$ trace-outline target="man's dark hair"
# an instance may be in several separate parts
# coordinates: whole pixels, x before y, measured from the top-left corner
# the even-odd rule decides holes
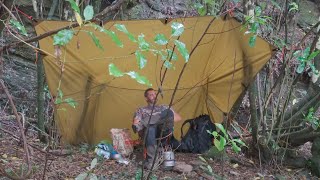
[[[146,89],[144,93],[144,97],[147,97],[147,93],[150,91],[154,91],[154,89],[153,88],[150,88]]]

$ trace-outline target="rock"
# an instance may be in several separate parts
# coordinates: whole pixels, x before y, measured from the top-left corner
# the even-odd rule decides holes
[[[297,157],[293,158],[286,158],[284,164],[285,162],[285,165],[296,168],[302,168],[306,167],[307,161],[304,157]]]
[[[311,161],[310,165],[312,174],[318,177],[320,177],[320,156],[314,156],[310,159]]]
[[[169,16],[171,18],[176,17],[187,16],[193,16],[197,14],[187,6],[189,5],[182,0],[145,0],[127,9],[124,15],[124,19],[153,19],[151,18],[163,19]]]
[[[307,30],[307,27],[316,24],[318,21],[318,17],[319,19],[320,14],[319,10],[317,6],[314,2],[308,1],[300,1],[299,4],[299,10],[298,23],[302,28]]]
[[[191,165],[187,164],[184,162],[180,161],[176,161],[175,164],[174,168],[173,166],[173,171],[180,173],[190,173],[193,169],[193,167]]]
[[[198,166],[205,165],[205,163],[200,160],[193,160],[188,163],[191,164],[193,166]]]
[[[241,175],[239,173],[234,171],[230,171],[230,174],[238,177]]]

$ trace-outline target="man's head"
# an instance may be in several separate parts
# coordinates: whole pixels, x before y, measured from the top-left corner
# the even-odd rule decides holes
[[[156,99],[156,92],[153,88],[149,88],[145,90],[144,95],[146,100],[148,104],[152,104],[155,103]]]

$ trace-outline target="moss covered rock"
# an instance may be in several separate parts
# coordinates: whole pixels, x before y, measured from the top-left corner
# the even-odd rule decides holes
[[[310,1],[300,1],[299,5],[299,9],[298,24],[305,29],[307,29],[307,27],[311,26],[317,23],[320,15],[319,7],[320,6],[315,3]]]

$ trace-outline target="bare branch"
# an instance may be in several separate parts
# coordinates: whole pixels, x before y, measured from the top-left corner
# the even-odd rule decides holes
[[[14,177],[9,174],[5,171],[4,170],[4,174],[8,177],[12,179],[19,180],[27,179],[31,173],[30,158],[29,151],[26,138],[23,129],[23,127],[20,120],[22,120],[21,119],[18,113],[14,103],[8,90],[3,81],[4,80],[0,80],[0,83],[7,96],[9,100],[9,102],[14,113],[14,114],[16,117],[20,131],[23,142],[25,152],[26,156],[27,166],[27,173],[22,177]]]
[[[0,5],[7,11],[14,20],[18,20],[17,19],[12,13],[10,9],[8,9],[2,1],[0,1]]]
[[[78,23],[74,23],[72,24],[67,26],[54,30],[48,32],[28,39],[23,42],[20,41],[9,44],[4,46],[0,48],[0,53],[9,48],[11,48],[16,47],[25,43],[28,43],[38,41],[42,39],[57,33],[58,32],[65,29],[69,29],[78,27],[79,25]],[[120,7],[124,1],[125,0],[117,0],[116,3],[106,8],[101,12],[95,16],[91,22],[94,22],[102,20],[108,13],[120,8]]]

